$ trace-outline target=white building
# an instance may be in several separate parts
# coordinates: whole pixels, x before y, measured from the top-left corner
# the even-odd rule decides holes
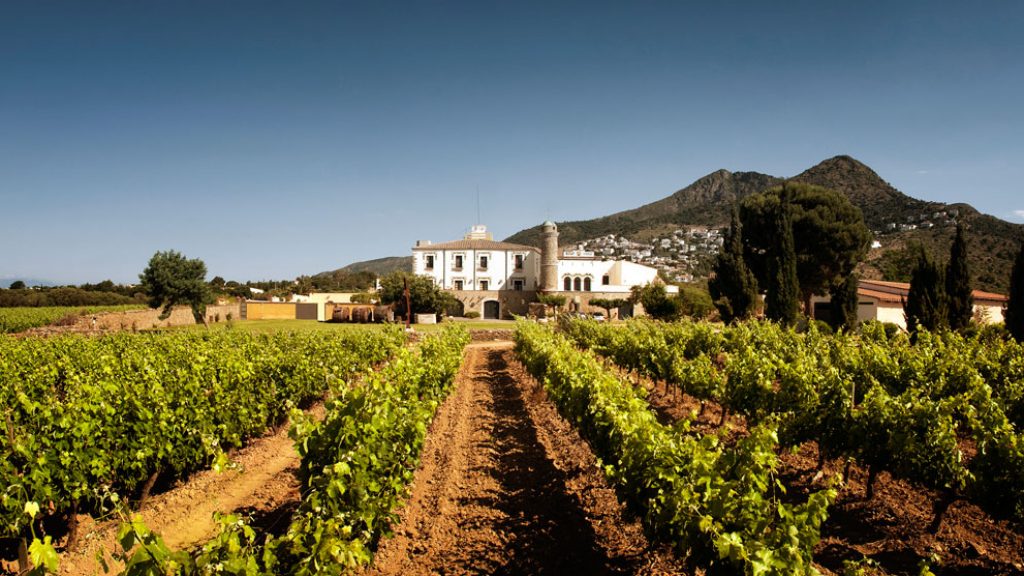
[[[626,261],[603,259],[596,256],[594,252],[578,249],[559,252],[557,241],[557,228],[553,222],[545,222],[542,240],[544,248],[494,241],[484,225],[475,225],[462,240],[439,243],[419,240],[413,248],[413,273],[431,277],[437,286],[453,292],[467,311],[479,311],[484,318],[499,318],[514,314],[525,314],[536,293],[567,293],[576,309],[587,309],[592,298],[623,298],[635,287],[657,282],[659,272],[654,268]],[[668,291],[677,293],[677,287],[669,286]]]
[[[858,285],[858,321],[876,320],[895,324],[906,331],[907,327],[903,305],[909,294],[909,283],[861,279]],[[977,290],[972,291],[974,317],[983,323],[998,323],[1004,321],[1003,310],[1008,300],[1008,296]],[[829,296],[816,296],[813,300],[815,308],[815,318],[821,318],[831,313],[830,300]]]
[[[523,245],[494,241],[484,225],[475,225],[462,240],[434,244],[429,241],[418,241],[413,250],[413,273],[431,277],[437,285],[446,290],[464,291],[537,290],[539,286],[540,252],[537,248]]]

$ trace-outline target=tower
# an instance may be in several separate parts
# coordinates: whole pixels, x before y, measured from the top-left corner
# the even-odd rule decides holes
[[[558,287],[557,271],[558,265],[558,233],[556,224],[549,220],[542,225],[541,275],[540,289],[544,292],[550,292],[557,291]]]

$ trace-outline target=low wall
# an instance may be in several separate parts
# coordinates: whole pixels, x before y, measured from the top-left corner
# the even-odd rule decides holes
[[[196,323],[190,307],[175,307],[168,318],[160,320],[161,309],[147,309],[118,312],[109,312],[80,316],[74,324],[65,326],[49,326],[32,329],[28,333],[32,335],[70,332],[83,333],[149,330],[149,329],[191,325]],[[234,320],[240,319],[240,305],[236,303],[222,305],[207,306],[207,316],[210,323],[227,320],[229,313]]]

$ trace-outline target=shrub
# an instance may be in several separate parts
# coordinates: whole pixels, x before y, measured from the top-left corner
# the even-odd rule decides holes
[[[473,319],[479,318],[481,316],[480,312],[476,311],[469,311],[464,314],[465,319],[466,318]]]

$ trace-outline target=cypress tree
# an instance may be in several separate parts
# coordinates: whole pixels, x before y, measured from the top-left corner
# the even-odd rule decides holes
[[[765,315],[768,319],[780,322],[783,326],[793,326],[796,322],[799,313],[800,291],[797,274],[796,258],[791,215],[790,194],[784,190],[775,218],[774,234],[775,240],[769,270],[771,282],[767,290]]]
[[[970,274],[968,266],[966,241],[962,224],[958,224],[956,234],[950,250],[950,259],[947,265],[945,279],[945,290],[947,298],[947,313],[949,327],[954,330],[962,330],[969,325],[973,315],[973,298],[970,286]]]
[[[912,273],[909,292],[904,307],[907,329],[913,334],[922,328],[930,331],[934,331],[946,325],[946,301],[941,268],[931,258],[927,251],[922,247],[919,252],[917,265]]]
[[[1019,342],[1024,342],[1024,242],[1022,242],[1011,272],[1009,298],[1004,314],[1005,325],[1013,337]]]
[[[858,313],[859,299],[858,294],[859,276],[852,272],[842,282],[835,285],[830,289],[832,314],[832,326],[837,329],[851,329],[856,326],[858,319]]]
[[[724,323],[730,323],[734,320],[743,320],[751,317],[755,310],[758,298],[756,281],[753,274],[747,266],[743,255],[742,232],[738,210],[734,205],[732,212],[731,224],[721,251],[716,258],[713,268],[714,273],[709,280],[709,291]]]

